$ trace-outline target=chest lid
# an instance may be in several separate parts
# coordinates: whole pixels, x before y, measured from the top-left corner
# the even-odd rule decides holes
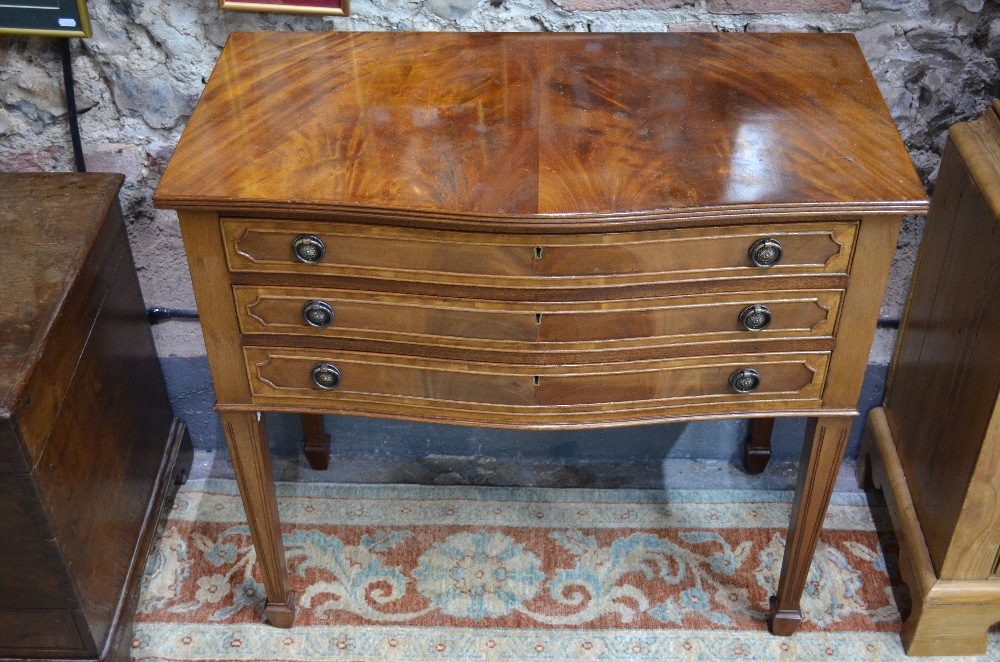
[[[94,248],[123,180],[122,175],[106,174],[28,173],[0,173],[0,279],[3,294],[0,298],[0,417],[8,417],[50,340],[50,331],[75,290],[86,289],[84,280],[95,276],[82,268]]]

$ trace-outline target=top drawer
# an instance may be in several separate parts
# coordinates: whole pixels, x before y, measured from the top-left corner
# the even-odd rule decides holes
[[[821,222],[697,228],[643,232],[563,235],[522,235],[440,231],[294,220],[228,219],[221,220],[230,271],[324,275],[495,287],[531,287],[619,285],[769,275],[847,274],[857,229],[857,222]],[[762,239],[774,239],[780,246],[780,257],[773,266],[760,267],[751,260],[751,248]],[[299,260],[292,246],[300,236],[320,241],[322,255],[312,262]]]

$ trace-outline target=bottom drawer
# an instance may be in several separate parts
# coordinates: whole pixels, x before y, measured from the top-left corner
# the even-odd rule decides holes
[[[799,408],[819,405],[830,354],[811,353],[721,356],[592,365],[523,366],[355,352],[335,352],[249,347],[245,350],[251,388],[257,403],[300,404],[346,413],[372,413],[380,415],[404,415],[401,408],[434,409],[426,418],[470,421],[485,424],[563,418],[583,424],[588,416],[600,421],[615,413],[628,419],[643,411],[688,408],[693,415],[700,406],[712,405],[712,410],[752,411],[769,402],[776,408],[797,402]],[[732,383],[734,373],[751,368],[760,378],[751,392],[737,392]],[[332,388],[319,387],[325,375]],[[485,420],[492,415],[501,416],[497,421]]]

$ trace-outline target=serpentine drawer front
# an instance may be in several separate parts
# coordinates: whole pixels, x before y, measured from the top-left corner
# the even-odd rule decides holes
[[[304,405],[324,406],[345,412],[354,408],[396,418],[404,408],[425,409],[424,418],[468,420],[478,412],[495,414],[506,424],[528,423],[573,425],[587,422],[589,415],[605,421],[616,419],[635,420],[663,414],[681,406],[693,411],[704,405],[746,406],[746,402],[782,402],[783,407],[795,406],[789,401],[802,401],[802,407],[818,407],[828,360],[827,354],[799,355],[753,355],[596,365],[552,366],[499,365],[494,363],[411,358],[384,354],[299,352],[267,348],[246,348],[251,389],[262,407],[269,397],[301,400]],[[733,380],[748,367],[757,373],[756,380],[738,391]],[[325,384],[316,374],[324,369],[335,373],[335,383]]]
[[[178,212],[218,401],[267,593],[266,617],[276,626],[292,625],[297,599],[289,590],[263,411],[302,413],[308,460],[321,469],[330,456],[321,414],[343,414],[518,429],[582,428],[719,418],[805,416],[809,421],[785,558],[771,609],[771,631],[788,636],[798,626],[800,598],[858,398],[901,217],[927,208],[924,193],[853,37],[846,35],[735,34],[591,34],[235,33],[228,42],[156,191],[155,203]]]
[[[776,275],[847,274],[857,225],[850,222],[802,223],[703,228],[633,233],[557,236],[535,235],[506,235],[365,226],[334,223],[321,226],[309,222],[226,219],[222,224],[230,270],[237,272],[346,276],[464,285],[535,287],[645,283],[750,276],[770,267]],[[304,239],[315,243],[315,251],[304,258],[294,252],[297,238],[301,251]],[[775,249],[765,255],[760,245],[769,239]],[[753,263],[766,258],[768,263]]]
[[[776,341],[804,338],[832,340],[842,294],[840,290],[804,290],[652,297],[598,301],[501,301],[467,298],[450,298],[352,290],[235,286],[234,291],[240,328],[244,334],[290,335],[328,339],[327,346],[339,339],[378,340],[442,345],[473,349],[501,347],[522,351],[591,349],[696,344],[717,341],[740,343],[764,339]]]

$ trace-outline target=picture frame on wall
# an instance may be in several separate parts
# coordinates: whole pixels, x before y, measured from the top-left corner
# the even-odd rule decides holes
[[[91,37],[91,28],[86,4],[86,0],[0,0],[0,34],[23,34],[62,37]]]
[[[313,15],[346,16],[349,12],[349,0],[218,0],[220,8],[224,10],[283,13]],[[1,3],[7,0],[0,0]]]

